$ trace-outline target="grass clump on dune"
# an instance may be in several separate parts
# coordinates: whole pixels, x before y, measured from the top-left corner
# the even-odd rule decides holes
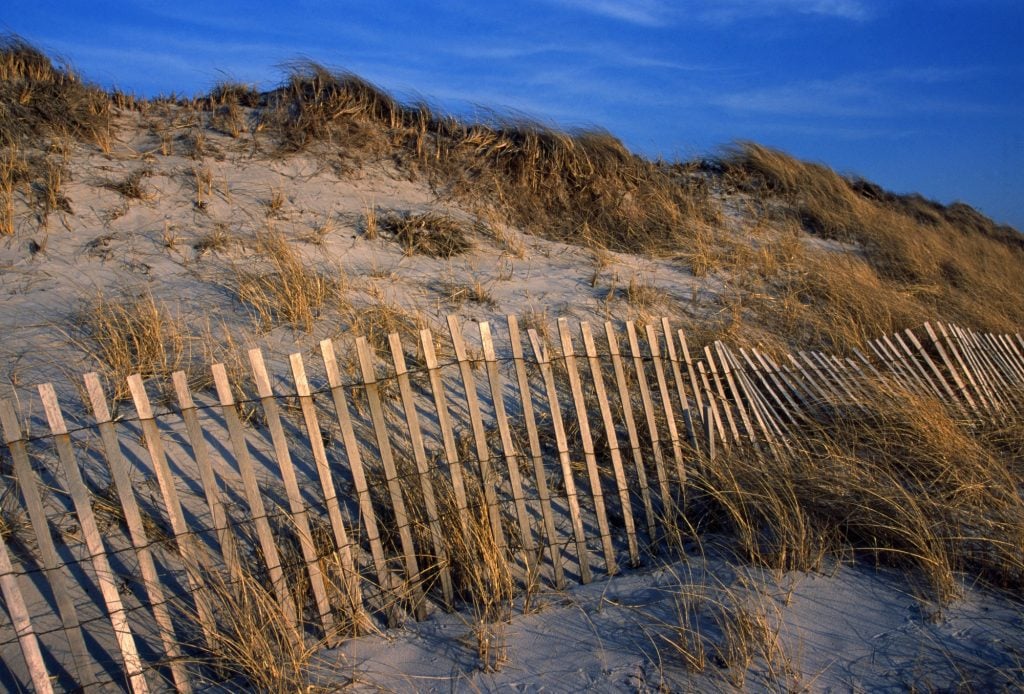
[[[820,412],[817,423],[792,442],[792,450],[783,451],[767,466],[762,456],[734,448],[692,475],[694,492],[688,512],[700,527],[725,529],[744,559],[784,571],[817,569],[826,555],[849,552],[907,568],[920,585],[921,595],[942,604],[958,596],[961,574],[983,579],[990,585],[1016,593],[1024,586],[1024,563],[1018,550],[1024,543],[1024,499],[1021,494],[1019,460],[1002,454],[986,436],[950,416],[941,404],[887,384],[865,382],[863,406],[845,405]],[[1020,442],[1024,423],[1019,417],[998,435],[997,440]]]
[[[400,244],[407,255],[423,255],[446,259],[466,253],[473,248],[464,225],[450,216],[431,212],[422,213],[386,214],[377,219],[376,224],[379,231],[391,236]]]
[[[37,144],[40,139],[56,138],[70,138],[101,145],[109,141],[112,113],[109,95],[100,89],[86,83],[66,65],[58,67],[41,51],[14,34],[0,37],[0,117],[0,148],[17,143]]]
[[[327,306],[331,298],[337,296],[341,285],[340,280],[312,266],[304,260],[292,243],[278,230],[269,227],[255,235],[254,250],[258,256],[256,262],[237,269],[231,283],[231,288],[238,300],[252,309],[260,325],[266,330],[284,324],[310,333],[317,318]]]
[[[845,293],[852,297],[860,287],[880,302],[893,306],[901,304],[900,296],[911,298],[919,318],[939,315],[991,332],[1015,332],[1024,320],[1024,304],[1017,289],[1024,260],[1024,238],[1012,229],[995,224],[964,204],[943,206],[916,196],[896,196],[860,179],[846,179],[823,165],[798,161],[783,152],[745,141],[728,151],[721,161],[726,180],[761,203],[768,215],[788,217],[813,236],[856,245],[856,250],[848,256],[859,254],[874,276],[867,282],[849,288]]]

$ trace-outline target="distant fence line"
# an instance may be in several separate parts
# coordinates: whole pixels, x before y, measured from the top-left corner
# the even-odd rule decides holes
[[[643,325],[606,323],[600,330],[559,319],[555,335],[522,330],[515,316],[508,316],[499,345],[488,323],[479,323],[468,345],[459,319],[450,315],[444,350],[455,359],[439,363],[437,337],[424,329],[412,353],[392,334],[384,367],[366,338],[356,339],[357,380],[345,381],[332,341],[322,341],[314,375],[300,353],[290,355],[288,378],[272,377],[258,348],[248,352],[250,374],[244,385],[222,364],[212,365],[213,393],[193,393],[185,373],[173,374],[170,411],[156,412],[140,375],[127,379],[136,416],[115,418],[97,374],[82,379],[91,421],[70,427],[52,384],[38,387],[47,434],[30,437],[12,402],[0,400],[0,422],[4,436],[0,585],[11,624],[1,645],[6,677],[43,691],[115,681],[141,693],[156,685],[190,691],[188,643],[210,643],[218,621],[206,591],[215,574],[230,586],[256,574],[288,619],[330,636],[356,615],[377,614],[390,624],[425,616],[428,600],[450,609],[458,600],[444,534],[463,528],[473,512],[485,516],[495,547],[522,562],[522,569],[557,587],[640,563],[642,549],[655,551],[673,525],[688,468],[711,463],[721,447],[748,445],[769,461],[820,408],[862,402],[864,382],[890,382],[911,392],[936,398],[958,416],[981,420],[1016,413],[1024,377],[1024,342],[1020,335],[981,334],[939,322],[870,341],[871,357],[855,349],[851,359],[805,351],[787,355],[781,364],[757,349],[731,349],[719,341],[692,355],[684,333],[664,319]]]

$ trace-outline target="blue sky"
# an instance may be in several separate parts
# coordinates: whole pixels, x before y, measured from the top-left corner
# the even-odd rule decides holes
[[[145,95],[202,92],[226,77],[270,88],[282,79],[281,64],[301,56],[356,73],[403,97],[423,97],[446,110],[471,114],[477,106],[522,112],[565,127],[600,126],[618,135],[634,152],[677,159],[708,154],[736,139],[752,139],[866,178],[899,192],[916,191],[945,203],[963,199],[996,219],[1024,230],[1024,0],[524,0],[520,2],[452,1],[222,2],[62,2],[7,0],[0,9],[0,30],[15,32],[50,52],[64,56],[90,80]]]

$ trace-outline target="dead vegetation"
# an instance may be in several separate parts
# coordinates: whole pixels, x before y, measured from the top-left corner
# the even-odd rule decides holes
[[[260,325],[266,330],[282,324],[307,332],[311,331],[317,318],[333,298],[338,296],[341,285],[337,275],[314,267],[304,259],[281,232],[271,227],[257,233],[252,246],[257,255],[257,264],[236,268],[230,287],[239,301],[251,309]]]
[[[407,213],[389,213],[375,219],[372,224],[368,218],[366,222],[366,229],[374,228],[375,233],[382,233],[397,241],[407,255],[426,255],[432,257],[447,259],[468,252],[472,247],[469,237],[464,225],[449,215],[431,212],[421,213]]]
[[[795,227],[816,237],[853,245],[849,251],[793,252],[794,246],[779,249],[773,262],[741,265],[735,269],[759,269],[752,275],[764,281],[737,293],[759,305],[751,317],[767,317],[768,329],[786,336],[792,344],[815,343],[842,349],[861,344],[866,335],[888,333],[938,315],[992,332],[1013,332],[1024,320],[1024,305],[1015,286],[1024,263],[1024,249],[1019,232],[997,225],[962,203],[944,207],[917,196],[896,196],[862,180],[843,178],[825,166],[798,161],[781,152],[751,143],[740,143],[721,159],[724,180],[755,201],[759,223]],[[820,321],[807,314],[812,311],[826,318]]]
[[[67,138],[98,145],[102,148],[109,147],[112,112],[109,94],[85,82],[66,64],[56,67],[48,56],[18,36],[8,34],[0,37],[0,114],[0,149],[17,144],[36,146],[43,142]]]
[[[1024,501],[1020,494],[1019,461],[990,447],[976,429],[954,418],[941,404],[886,383],[870,382],[863,385],[875,394],[860,405],[834,406],[818,416],[818,421],[768,466],[752,451],[735,450],[717,457],[713,465],[706,465],[690,478],[693,487],[688,514],[699,531],[726,530],[744,560],[784,572],[817,570],[826,556],[859,555],[904,568],[922,599],[941,606],[958,596],[962,574],[1012,592],[1024,585],[1024,565],[1018,549],[1024,541]],[[995,440],[1019,445],[1022,422],[1015,416],[1013,425],[1003,429]]]
[[[161,155],[177,153],[199,160],[214,152],[209,133],[274,142],[266,156],[286,157],[302,150],[350,167],[385,159],[406,175],[424,177],[444,203],[457,203],[487,221],[487,235],[515,259],[528,254],[515,229],[592,249],[596,287],[622,251],[677,264],[723,287],[692,333],[700,344],[722,336],[780,347],[797,346],[842,351],[939,315],[983,330],[1016,331],[1024,320],[1020,283],[1024,262],[1022,236],[961,204],[943,206],[916,196],[900,196],[758,145],[743,142],[712,163],[664,163],[638,158],[607,132],[562,132],[540,124],[499,118],[473,124],[438,114],[425,104],[404,104],[355,75],[333,73],[313,63],[296,64],[282,87],[262,95],[245,85],[223,84],[196,100],[144,101],[99,91],[16,37],[0,44],[0,139],[0,235],[14,235],[29,204],[43,224],[50,213],[69,210],[62,159],[41,143],[60,139],[107,147],[113,108],[148,110]],[[781,571],[817,571],[828,558],[854,556],[904,567],[922,597],[941,605],[957,595],[963,575],[1018,595],[1024,578],[1024,505],[1020,496],[1024,424],[1017,415],[995,424],[972,425],[956,419],[936,402],[880,384],[865,384],[875,392],[862,407],[827,411],[772,466],[739,446],[692,470],[688,482],[685,531],[722,539],[741,561]],[[383,353],[393,332],[412,345],[428,322],[420,310],[351,281],[340,269],[307,254],[324,246],[337,227],[329,215],[296,244],[274,224],[291,213],[283,189],[273,188],[262,205],[263,227],[249,239],[217,221],[193,238],[197,257],[244,245],[253,256],[233,263],[226,285],[263,331],[284,325],[310,334],[327,315]],[[127,398],[127,375],[163,378],[181,368],[202,383],[198,365],[209,362],[213,343],[149,293],[126,298],[100,297],[81,314],[81,344],[104,372],[118,399]],[[510,616],[517,587],[507,555],[494,544],[480,498],[461,516],[440,479],[447,555],[458,593],[473,614],[469,629],[482,668],[495,669],[503,663],[502,624]],[[310,652],[257,579],[217,591],[221,633],[211,660],[265,690],[301,688]],[[680,597],[678,638],[669,644],[695,673],[716,659],[735,673],[735,687],[753,659],[783,663],[769,610],[722,587]],[[363,237],[394,239],[406,253],[445,260],[471,251],[477,226],[440,212],[380,213],[372,204],[364,210]],[[612,283],[607,298],[646,320],[677,308],[676,295],[636,274],[623,287]],[[126,213],[128,201],[154,199],[142,167],[106,185],[125,199],[107,221]],[[494,307],[489,285],[479,281],[441,283],[445,301]],[[188,174],[195,209],[207,213],[215,191],[211,169],[197,161]],[[537,329],[546,345],[556,341],[545,305],[522,317],[522,329]],[[109,258],[111,233],[88,242],[86,252]],[[231,343],[216,356],[234,355],[233,383],[247,371]],[[722,196],[742,197],[745,211],[726,214]],[[715,633],[701,630],[700,610],[710,610]],[[414,497],[409,506],[423,533],[423,512]],[[164,243],[172,249],[178,239],[165,224]]]
[[[173,371],[184,370],[195,378],[199,376],[199,361],[204,354],[199,339],[191,333],[182,317],[174,313],[148,293],[135,296],[97,297],[81,312],[78,323],[83,334],[77,341],[96,363],[113,390],[113,399],[118,401],[129,397],[127,377],[139,373],[145,378],[159,377],[167,379]]]

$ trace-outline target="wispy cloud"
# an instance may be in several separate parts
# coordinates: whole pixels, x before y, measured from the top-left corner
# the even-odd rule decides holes
[[[816,16],[858,21],[870,19],[874,14],[871,6],[863,0],[711,0],[699,3],[701,7],[696,11],[696,16],[707,21],[726,23],[747,19],[789,15]]]
[[[858,21],[864,21],[875,15],[868,0],[694,0],[690,2],[677,4],[659,0],[548,0],[554,4],[641,26],[661,27],[692,19],[714,23],[730,23],[746,19],[791,15],[819,16]]]
[[[953,99],[934,93],[934,87],[964,80],[974,72],[970,69],[920,68],[894,68],[888,70],[848,74],[829,79],[808,80],[735,91],[712,97],[711,103],[733,111],[760,113],[778,116],[805,116],[835,118],[878,118],[907,113],[988,113],[994,108],[986,104]]]
[[[642,26],[658,27],[669,24],[673,13],[671,5],[660,0],[550,0],[556,4],[602,16]]]

